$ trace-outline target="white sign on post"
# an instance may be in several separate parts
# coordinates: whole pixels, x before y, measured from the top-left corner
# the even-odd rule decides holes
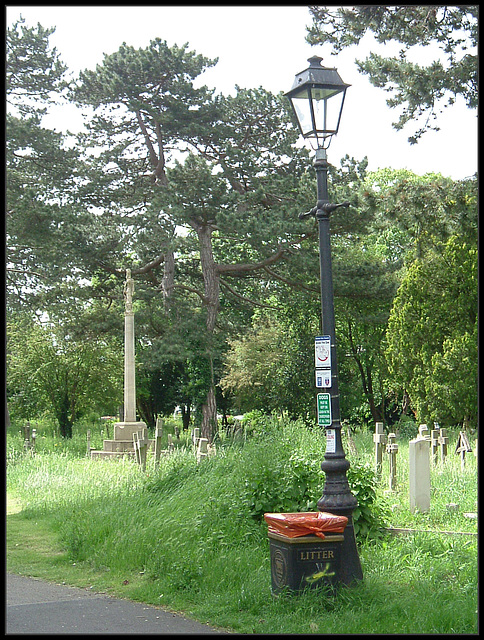
[[[320,336],[315,338],[315,368],[331,368],[331,336]]]
[[[316,369],[316,388],[326,388],[331,387],[331,369]]]
[[[335,453],[336,451],[336,434],[334,429],[327,429],[326,432],[326,453]]]

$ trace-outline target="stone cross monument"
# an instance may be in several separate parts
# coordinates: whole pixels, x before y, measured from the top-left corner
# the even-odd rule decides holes
[[[146,423],[136,420],[136,398],[135,375],[135,341],[133,305],[134,281],[131,275],[131,270],[127,268],[124,288],[125,310],[124,359],[124,421],[115,423],[114,428],[114,440],[103,440],[103,451],[91,451],[91,457],[107,457],[119,455],[134,451],[133,433],[144,440],[148,437]]]
[[[136,399],[135,376],[135,346],[134,315],[132,303],[134,290],[134,281],[131,275],[131,269],[126,269],[126,279],[124,287],[125,307],[125,325],[124,348],[124,421],[114,424],[114,440],[128,440],[132,443],[133,433],[146,428],[146,424],[136,420]]]

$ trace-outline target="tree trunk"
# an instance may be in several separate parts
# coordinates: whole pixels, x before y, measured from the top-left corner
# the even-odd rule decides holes
[[[348,334],[352,355],[357,365],[361,378],[363,390],[368,402],[372,417],[373,422],[378,422],[383,421],[383,411],[376,405],[374,396],[372,380],[371,366],[368,364],[364,367],[358,352],[358,348],[353,339],[351,322],[348,322]]]
[[[182,404],[181,406],[183,430],[188,430],[190,422],[190,406],[189,404],[185,405]]]
[[[217,425],[217,415],[215,395],[215,386],[213,370],[213,335],[219,310],[220,278],[213,255],[211,234],[212,230],[211,225],[202,223],[195,225],[199,241],[201,266],[204,282],[204,304],[206,311],[207,349],[207,355],[210,365],[210,380],[206,398],[201,408],[202,420],[200,436],[207,439],[211,442],[215,433]]]
[[[63,397],[58,409],[57,416],[58,421],[60,430],[61,437],[68,439],[72,438],[72,428],[73,422],[70,417],[70,406],[69,399],[67,393]]]

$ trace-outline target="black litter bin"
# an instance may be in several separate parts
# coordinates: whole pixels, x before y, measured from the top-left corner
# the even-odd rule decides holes
[[[336,585],[339,581],[344,530],[348,521],[346,517],[323,512],[305,513],[263,514],[268,526],[268,534],[270,546],[272,592],[276,594],[285,589],[300,591],[306,588],[314,588],[323,584]]]

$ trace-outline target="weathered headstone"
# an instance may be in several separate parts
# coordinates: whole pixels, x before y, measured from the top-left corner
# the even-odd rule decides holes
[[[31,438],[30,451],[32,456],[35,455],[35,451],[36,439],[37,433],[35,427],[32,431]]]
[[[375,422],[375,432],[373,435],[373,440],[375,444],[375,471],[378,478],[382,477],[381,476],[382,468],[382,456],[385,446],[387,443],[387,437],[384,431],[384,427],[383,422]]]
[[[199,438],[197,452],[197,463],[199,463],[201,459],[208,457],[208,439],[204,438]]]
[[[30,436],[31,432],[30,427],[30,422],[27,422],[25,426],[23,427],[24,435],[24,441],[27,440],[30,444]]]
[[[461,462],[461,470],[463,471],[465,467],[465,454],[472,451],[468,437],[466,433],[461,431],[458,439],[455,451],[456,454],[460,454]]]
[[[162,437],[162,424],[161,419],[158,418],[156,423],[155,434],[155,464],[159,463],[161,455]]]
[[[389,491],[392,492],[396,489],[397,482],[396,477],[397,463],[396,465],[398,449],[398,445],[396,442],[396,437],[395,433],[388,433],[388,442],[386,446],[386,451],[389,455]]]
[[[138,432],[133,434],[133,443],[137,462],[139,464],[143,471],[146,469],[146,461],[148,444],[149,442],[146,436],[146,430],[141,428]]]
[[[417,508],[421,512],[427,512],[430,508],[430,466],[429,453],[430,441],[425,438],[417,438],[409,442],[409,488],[410,510],[413,514]]]
[[[440,429],[433,429],[431,432],[431,460],[433,465],[437,464],[438,460],[439,439],[440,435]]]
[[[168,451],[171,452],[175,449],[174,448],[173,438],[171,434],[168,434]]]
[[[426,424],[420,424],[419,427],[419,432],[417,437],[420,439],[430,440],[430,436],[428,428]]]
[[[445,428],[441,428],[440,431],[439,439],[440,451],[440,455],[441,463],[443,464],[447,455],[447,448],[448,442],[447,431]]]

